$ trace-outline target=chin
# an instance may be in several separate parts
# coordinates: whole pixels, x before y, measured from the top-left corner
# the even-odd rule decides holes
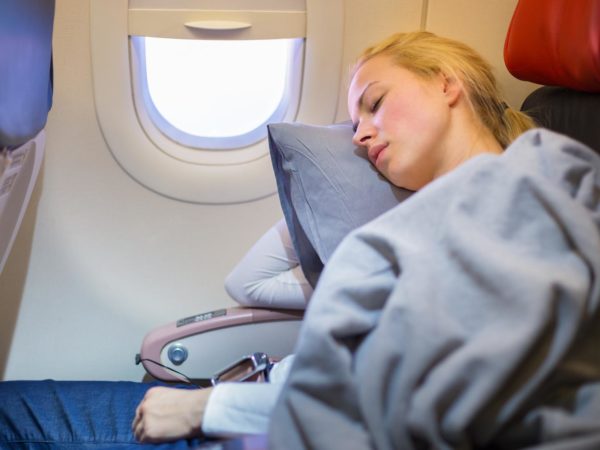
[[[416,184],[414,179],[410,175],[410,171],[406,170],[396,170],[381,172],[386,179],[395,186],[413,191],[418,190],[415,188]]]

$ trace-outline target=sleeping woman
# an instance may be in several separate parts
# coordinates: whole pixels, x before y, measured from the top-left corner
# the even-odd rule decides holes
[[[366,51],[355,66],[348,95],[348,107],[355,129],[354,142],[367,148],[370,162],[394,185],[418,191],[408,200],[352,233],[342,242],[326,266],[312,297],[289,378],[271,418],[270,449],[376,448],[381,449],[446,449],[495,448],[600,449],[600,157],[592,150],[566,137],[539,128],[520,134],[532,125],[530,119],[507,107],[499,95],[489,65],[465,45],[424,32],[397,34]]]

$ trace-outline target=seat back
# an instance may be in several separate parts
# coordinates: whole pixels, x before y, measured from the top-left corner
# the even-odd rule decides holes
[[[52,35],[55,4],[54,0],[5,0],[0,3],[0,104],[0,273],[3,268],[15,238],[41,166],[45,141],[43,131],[52,102]]]
[[[539,125],[573,137],[600,152],[600,0],[519,0],[507,34],[504,50],[505,65],[516,78],[544,85],[526,98],[521,108],[536,120]]]

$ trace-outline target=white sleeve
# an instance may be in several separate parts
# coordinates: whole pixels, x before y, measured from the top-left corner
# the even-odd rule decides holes
[[[270,374],[271,383],[227,382],[219,384],[213,389],[208,401],[202,424],[203,433],[209,436],[226,436],[244,434],[263,434],[267,433],[271,414],[293,361],[293,355],[289,355],[274,366]]]
[[[225,281],[225,289],[232,298],[242,305],[249,306],[304,309],[312,293],[312,288],[304,276],[290,238],[289,232],[283,218],[264,234],[252,247],[227,277]]]
[[[281,389],[282,385],[270,383],[240,383],[230,382],[218,384],[211,393],[204,416],[202,424],[202,432],[208,436],[225,436],[241,434],[267,434],[271,412],[274,407]]]

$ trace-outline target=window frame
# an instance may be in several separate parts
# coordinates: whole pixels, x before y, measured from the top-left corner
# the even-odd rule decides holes
[[[300,97],[296,116],[289,120],[315,124],[329,124],[335,120],[342,72],[344,0],[305,0],[305,11],[282,11],[281,7],[289,7],[291,1],[263,0],[256,3],[265,10],[248,12],[234,9],[223,11],[188,10],[198,2],[185,0],[171,0],[133,1],[135,8],[130,10],[128,0],[90,0],[90,43],[94,99],[99,127],[109,150],[118,164],[130,177],[149,190],[169,198],[187,202],[206,204],[231,204],[258,200],[275,194],[277,190],[266,138],[256,144],[260,149],[248,160],[237,154],[248,149],[219,152],[194,152],[209,155],[232,155],[228,160],[192,160],[171,155],[153,141],[142,126],[134,105],[129,36],[134,35],[144,27],[149,27],[158,32],[142,34],[160,37],[164,27],[167,31],[178,23],[177,33],[199,36],[229,36],[240,39],[284,37],[305,37]],[[195,31],[184,24],[207,14],[212,20],[255,21],[257,26],[235,31]],[[219,7],[231,6],[226,0],[218,0]],[[274,8],[265,8],[268,1],[273,2]],[[250,1],[242,3],[247,6],[254,5]],[[163,13],[168,20],[161,20]],[[241,0],[233,0],[233,6]]]

